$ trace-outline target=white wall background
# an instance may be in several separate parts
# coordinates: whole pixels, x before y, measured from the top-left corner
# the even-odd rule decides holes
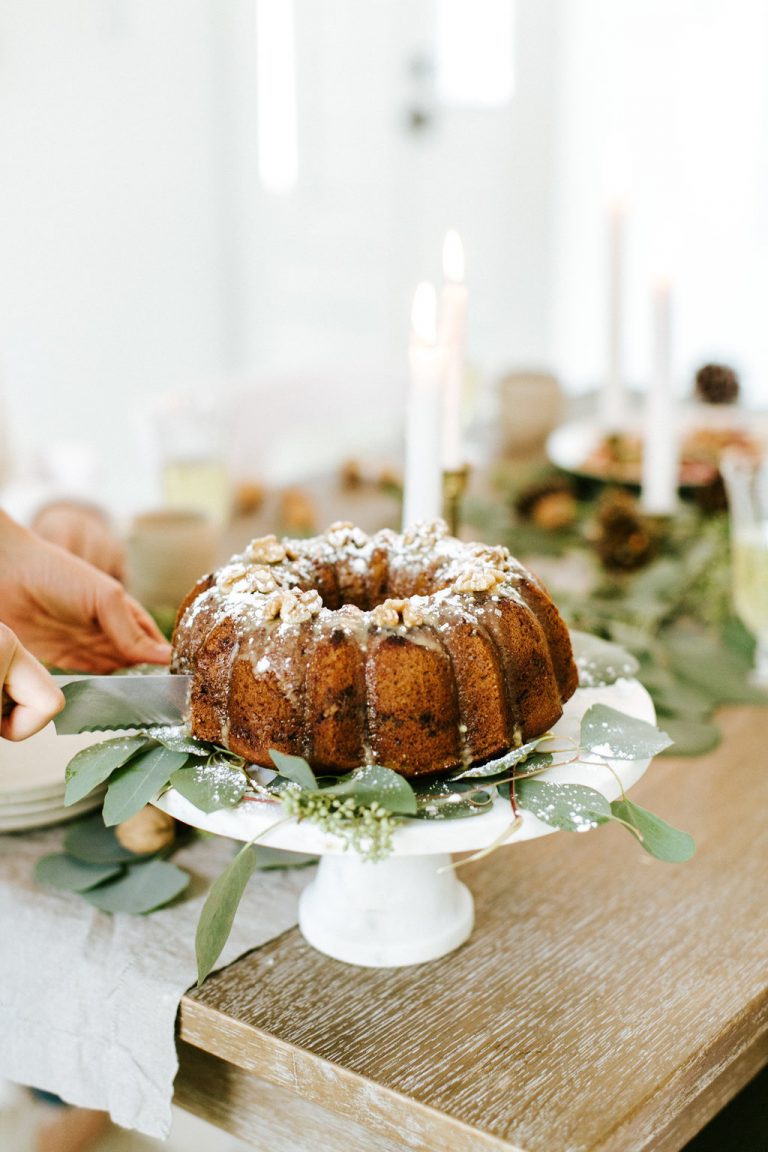
[[[0,356],[12,436],[20,457],[63,439],[93,440],[100,457],[101,474],[111,496],[142,482],[133,433],[138,403],[150,392],[219,365],[221,358],[221,296],[216,175],[213,163],[212,75],[209,50],[210,10],[205,0],[132,0],[128,3],[93,0],[5,0],[0,13]]]
[[[488,112],[449,110],[421,137],[403,130],[414,89],[408,66],[413,55],[432,51],[432,0],[296,1],[300,174],[296,192],[281,199],[260,188],[256,168],[255,0],[6,0],[0,11],[0,264],[0,353],[11,433],[21,459],[61,439],[89,439],[99,452],[103,489],[113,504],[126,507],[155,498],[136,431],[146,399],[161,392],[235,374],[254,392],[281,373],[328,391],[328,380],[340,379],[340,399],[355,397],[362,450],[374,426],[397,427],[406,368],[404,356],[410,298],[418,278],[438,277],[442,235],[450,224],[463,230],[473,288],[472,348],[481,366],[546,360],[550,182],[556,0],[519,0],[518,92],[509,108]],[[256,456],[270,445],[275,466],[272,400],[245,405]]]
[[[674,301],[674,362],[679,392],[688,393],[696,367],[713,358],[738,366],[749,398],[756,404],[768,405],[768,327],[763,319],[768,293],[768,4],[757,0],[580,0],[563,4],[557,142],[556,204],[553,218],[556,258],[553,270],[551,357],[572,388],[585,388],[601,380],[605,361],[605,264],[606,224],[602,171],[606,145],[617,132],[628,147],[632,172],[628,188],[627,257],[625,302],[627,373],[632,384],[643,387],[651,369],[651,289],[660,271],[670,276]]]
[[[511,366],[555,367],[572,390],[598,385],[605,365],[605,222],[601,172],[606,139],[619,131],[634,153],[626,293],[628,375],[642,385],[649,372],[650,285],[660,236],[673,234],[667,260],[676,295],[675,354],[681,390],[698,362],[719,356],[740,366],[752,399],[768,402],[768,329],[761,317],[768,291],[768,7],[759,0],[516,0],[516,90],[508,108],[439,108],[431,128],[417,135],[403,128],[419,87],[408,65],[433,49],[433,0],[296,0],[299,181],[294,193],[279,198],[262,190],[257,173],[255,0],[4,0],[0,10],[0,367],[8,428],[20,460],[43,456],[60,440],[88,440],[99,458],[101,492],[115,508],[128,509],[157,500],[152,461],[139,430],[150,398],[207,381],[224,394],[230,381],[249,398],[238,406],[241,440],[250,447],[249,467],[283,479],[335,433],[350,455],[396,437],[401,413],[408,311],[416,280],[440,277],[440,245],[447,226],[460,229],[467,249],[471,357],[489,378]]]

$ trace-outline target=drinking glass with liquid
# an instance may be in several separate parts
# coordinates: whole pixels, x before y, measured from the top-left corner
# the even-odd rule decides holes
[[[210,399],[189,395],[168,397],[156,414],[162,463],[162,489],[164,505],[168,508],[205,513],[217,525],[226,524],[231,508],[231,482],[227,462],[229,415],[225,406]]]
[[[737,614],[756,638],[755,681],[768,687],[768,457],[732,452],[724,454],[721,467],[727,490],[731,527],[732,571],[732,586],[734,605]]]

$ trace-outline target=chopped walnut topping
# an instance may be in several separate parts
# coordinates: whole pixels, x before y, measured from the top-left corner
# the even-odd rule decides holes
[[[246,549],[244,555],[253,562],[261,564],[274,564],[282,562],[286,556],[286,550],[273,533],[266,536],[253,539]]]
[[[399,610],[405,601],[387,600],[372,609],[371,614],[371,618],[374,623],[381,627],[385,627],[394,628],[399,626],[401,622]]]
[[[482,564],[502,570],[506,568],[508,562],[511,558],[509,552],[504,548],[500,546],[489,546],[481,544],[477,544],[469,547],[469,554]]]
[[[224,594],[234,591],[248,591],[245,582],[249,570],[247,566],[241,563],[234,563],[226,566],[219,572],[216,582],[217,589]]]
[[[402,612],[403,625],[407,628],[418,627],[424,623],[424,618],[415,607],[412,601],[408,601]]]
[[[246,578],[250,592],[251,591],[267,594],[276,591],[279,586],[277,581],[272,571],[266,566],[262,565],[252,569],[248,574]]]
[[[267,598],[263,605],[262,611],[266,620],[274,619],[280,616],[283,600],[284,593],[280,592]]]
[[[406,546],[419,545],[430,548],[448,535],[448,527],[445,521],[441,519],[415,523],[403,534],[403,542]]]
[[[505,574],[501,569],[490,567],[482,567],[478,565],[469,567],[459,575],[453,586],[455,592],[479,592],[488,591],[505,581]]]
[[[348,521],[338,521],[331,524],[326,533],[327,540],[334,548],[341,548],[350,543],[361,548],[367,544],[369,538],[366,533]]]
[[[402,624],[407,628],[420,626],[423,622],[423,618],[414,605],[412,601],[405,599],[388,599],[371,611],[371,619],[380,627],[396,628]]]
[[[275,593],[264,602],[264,613],[267,620],[279,617],[284,623],[298,624],[309,620],[320,612],[322,605],[321,595],[316,590],[301,591],[291,589]]]
[[[252,567],[239,563],[229,565],[221,571],[217,579],[217,587],[220,592],[225,595],[233,593],[248,594],[258,593],[267,594],[276,591],[279,586],[278,582],[270,568],[264,565]]]

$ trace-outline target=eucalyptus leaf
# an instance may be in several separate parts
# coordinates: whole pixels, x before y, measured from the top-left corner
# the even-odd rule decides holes
[[[65,770],[65,805],[71,805],[82,799],[100,785],[115,771],[122,766],[138,751],[147,744],[146,738],[141,735],[110,739],[83,749],[70,760]]]
[[[551,826],[562,829],[580,832],[591,830],[611,818],[611,807],[607,799],[598,791],[582,785],[529,779],[517,782],[516,797],[520,806]]]
[[[291,791],[295,792],[299,788],[297,784],[279,775],[277,775],[264,785],[267,792],[275,797],[280,797],[283,793]],[[313,792],[316,790],[310,789],[302,789],[302,791]]]
[[[73,734],[82,732],[130,729],[181,724],[186,709],[188,690],[188,678],[166,674],[150,676],[134,675],[85,678],[63,685],[62,689],[66,702],[64,709],[53,719],[58,734]]]
[[[307,854],[277,849],[257,844],[253,844],[252,848],[256,855],[255,870],[265,871],[299,869],[311,866],[318,862],[318,857]]]
[[[66,853],[57,853],[43,857],[39,860],[35,869],[35,878],[41,884],[61,890],[77,893],[81,893],[123,873],[122,864],[88,864]]]
[[[114,826],[128,819],[139,811],[167,784],[172,774],[188,760],[187,753],[175,752],[156,744],[144,752],[138,754],[113,776],[108,787],[103,806],[104,825]]]
[[[465,793],[492,792],[496,785],[483,782],[479,784],[470,779],[462,780],[426,778],[415,778],[410,782],[416,797],[432,795],[436,792],[455,793]]]
[[[662,558],[634,576],[631,586],[631,596],[638,604],[655,605],[661,599],[668,599],[678,596],[687,578],[679,562],[670,558]]]
[[[196,951],[198,975],[198,984],[202,983],[214,967],[228,939],[236,912],[248,881],[254,870],[258,868],[259,856],[253,844],[247,843],[238,853],[224,872],[219,876],[210,889],[201,913],[196,932]]]
[[[234,807],[238,804],[245,792],[248,783],[243,772],[232,768],[224,761],[215,762],[182,767],[174,772],[170,779],[170,785],[197,808],[206,813]]]
[[[360,806],[369,805],[375,801],[391,812],[408,815],[415,815],[417,808],[416,798],[413,789],[406,779],[391,769],[378,765],[367,765],[342,778],[335,784],[322,790],[323,794],[331,794],[337,796],[352,796]]]
[[[677,634],[669,638],[669,657],[672,668],[681,679],[710,694],[717,703],[768,704],[768,693],[751,682],[752,667],[743,655],[731,648],[725,648],[711,643],[705,637]]]
[[[485,814],[493,805],[493,796],[490,791],[473,786],[460,788],[450,781],[443,782],[433,782],[429,790],[417,793],[416,797],[417,809],[416,814],[418,818],[426,820],[443,820],[472,817]]]
[[[595,704],[589,708],[582,718],[580,734],[580,750],[611,759],[636,760],[651,758],[672,744],[668,735],[647,722],[628,715],[603,704]]]
[[[668,682],[662,678],[647,677],[643,675],[641,680],[651,695],[658,713],[665,717],[676,716],[690,720],[703,720],[710,716],[718,702],[712,695],[670,676]]]
[[[636,675],[639,667],[637,659],[620,646],[596,636],[576,630],[570,632],[575,662],[579,673],[579,686],[583,688],[594,688],[613,684],[620,678],[628,678]]]
[[[458,780],[469,778],[484,778],[504,773],[515,766],[531,757],[541,740],[542,736],[534,740],[512,749],[502,756],[478,765],[470,767],[452,775],[449,779]]]
[[[145,914],[165,905],[182,893],[189,886],[190,875],[168,861],[151,859],[130,866],[122,877],[82,893],[85,899],[103,911],[111,913]]]
[[[690,834],[673,827],[657,816],[626,798],[612,802],[611,809],[614,816],[635,828],[642,837],[642,845],[649,854],[662,861],[677,863],[685,862],[693,856],[696,844]]]
[[[315,790],[318,786],[316,777],[310,766],[304,758],[270,749],[269,754],[278,771],[281,776],[305,790]]]
[[[114,829],[105,827],[101,814],[97,814],[71,824],[67,830],[64,840],[64,849],[70,855],[84,862],[94,864],[107,864],[136,862],[142,858],[121,845],[117,839]]]
[[[533,555],[545,557],[562,555],[563,547],[563,541],[560,533],[544,530],[523,522],[518,522],[514,527],[510,546],[516,555]],[[475,520],[470,521],[475,524]]]
[[[721,630],[721,638],[726,647],[735,653],[746,664],[751,667],[753,662],[756,645],[755,637],[746,627],[738,617],[729,617],[724,623]]]
[[[215,746],[191,736],[185,725],[152,727],[146,730],[146,735],[170,750],[178,752],[185,752],[189,755],[209,756]]]
[[[664,725],[674,743],[669,750],[665,750],[661,755],[703,755],[718,746],[723,736],[716,724],[710,721],[702,719],[692,719],[670,716],[664,718]]]
[[[532,775],[540,772],[553,764],[554,758],[552,753],[548,752],[535,752],[516,765],[514,774],[517,779],[528,775]]]
[[[605,628],[611,639],[620,646],[628,649],[637,656],[644,655],[651,657],[658,653],[659,646],[657,641],[655,632],[651,633],[634,623],[615,619],[610,614]],[[615,605],[612,605],[610,612],[615,613]]]

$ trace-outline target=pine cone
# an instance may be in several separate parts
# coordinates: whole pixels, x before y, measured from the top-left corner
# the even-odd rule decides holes
[[[728,507],[728,502],[726,490],[722,476],[719,472],[711,483],[694,488],[694,499],[699,508],[707,515],[725,511]]]
[[[531,484],[520,492],[515,500],[514,506],[521,519],[535,523],[540,528],[553,531],[570,526],[575,521],[578,511],[572,483],[564,477],[551,477],[545,480]]]
[[[315,505],[310,495],[298,487],[286,488],[281,494],[279,513],[281,523],[286,531],[309,535],[317,530],[317,514]]]
[[[597,513],[596,549],[602,565],[609,571],[634,571],[648,564],[656,555],[659,543],[658,532],[653,523],[638,512],[636,500],[627,492],[617,490],[607,492],[600,502]]]
[[[348,491],[356,490],[362,487],[364,482],[364,476],[362,466],[358,460],[350,458],[341,463],[339,475],[340,484],[343,490]]]
[[[705,365],[698,370],[695,380],[696,394],[699,399],[706,403],[715,404],[729,404],[737,401],[739,393],[739,382],[737,374],[730,367],[713,363]]]
[[[249,516],[259,511],[265,501],[266,490],[263,484],[255,480],[244,480],[237,485],[234,495],[234,512],[236,516]]]

